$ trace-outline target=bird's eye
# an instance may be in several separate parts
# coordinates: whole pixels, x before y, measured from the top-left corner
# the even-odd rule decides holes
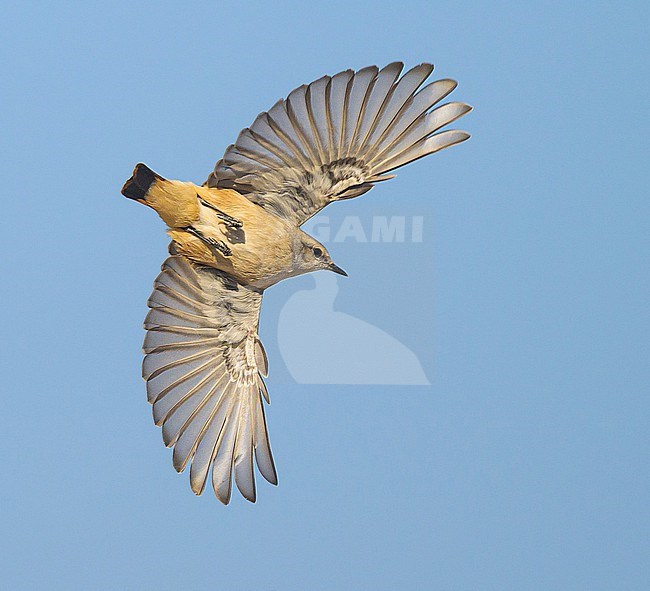
[[[317,247],[314,247],[313,249],[313,253],[316,258],[321,258],[323,255],[323,250]]]

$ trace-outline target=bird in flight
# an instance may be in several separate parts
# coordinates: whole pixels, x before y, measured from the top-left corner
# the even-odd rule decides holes
[[[233,478],[241,494],[252,503],[257,499],[253,460],[266,481],[277,484],[262,398],[270,400],[263,378],[268,375],[268,360],[257,331],[263,291],[285,278],[324,269],[346,276],[324,246],[299,227],[328,204],[360,196],[379,182],[395,177],[388,172],[469,138],[465,131],[440,129],[472,110],[466,103],[450,102],[436,106],[458,85],[448,78],[425,84],[434,67],[424,62],[401,75],[404,64],[397,62],[380,69],[372,65],[357,71],[346,70],[299,87],[256,118],[227,149],[203,185],[165,179],[140,163],[122,188],[122,194],[154,209],[168,226],[170,256],[163,264],[149,299],[145,328],[143,373],[155,423],[161,427],[165,445],[173,448],[173,465],[179,473],[190,463],[190,486],[200,496],[209,477],[218,500],[227,505],[231,498]]]

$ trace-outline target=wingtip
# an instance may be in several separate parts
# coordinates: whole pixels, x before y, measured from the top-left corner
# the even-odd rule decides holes
[[[205,480],[202,482],[193,482],[190,478],[190,485],[191,489],[196,496],[201,496],[204,491],[205,487]]]
[[[238,483],[236,482],[237,487],[242,496],[248,501],[252,503],[256,503],[256,492],[254,487],[252,491],[246,489]]]
[[[231,498],[231,492],[229,491],[227,495],[222,495],[219,491],[215,491],[215,495],[218,500],[225,506],[229,505]]]
[[[271,456],[270,460],[267,464],[260,462],[260,459],[257,455],[257,449],[256,451],[257,466],[260,473],[266,481],[275,486],[279,485],[278,484],[278,477],[276,468]]]
[[[427,72],[425,78],[428,78],[434,70],[435,68],[434,64],[429,62],[423,62],[419,64],[418,64],[409,70],[410,71],[419,70],[417,69],[422,69]]]

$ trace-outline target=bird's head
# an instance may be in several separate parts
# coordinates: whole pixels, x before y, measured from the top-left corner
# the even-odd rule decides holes
[[[333,262],[327,249],[319,242],[304,232],[300,231],[298,238],[294,244],[294,268],[301,273],[306,273],[318,270],[329,270],[347,277],[347,273]]]

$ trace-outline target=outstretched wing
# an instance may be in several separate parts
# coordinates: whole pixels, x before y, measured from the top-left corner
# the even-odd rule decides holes
[[[380,70],[374,65],[355,72],[348,70],[331,77],[325,76],[290,93],[286,100],[280,100],[267,112],[261,113],[249,128],[243,129],[234,145],[230,145],[206,182],[209,187],[232,188],[245,194],[254,202],[276,214],[300,225],[332,201],[355,197],[366,192],[377,182],[394,177],[386,173],[427,155],[468,139],[470,134],[457,130],[438,131],[472,109],[466,104],[453,102],[431,109],[455,88],[458,83],[448,79],[438,80],[421,87],[434,69],[432,64],[419,64],[400,77],[403,63],[392,63]]]
[[[260,472],[272,484],[278,483],[269,443],[262,399],[269,398],[261,376],[267,374],[267,359],[257,333],[262,293],[237,283],[231,276],[217,270],[198,266],[181,256],[172,256],[167,259],[154,283],[154,290],[148,302],[150,309],[145,321],[146,335],[144,346],[143,376],[146,381],[148,400],[152,403],[155,424],[162,425],[163,440],[167,446],[174,446],[173,465],[180,473],[191,460],[190,478],[191,488],[198,495],[203,492],[211,466],[213,488],[218,499],[225,504],[230,501],[233,471],[236,484],[243,496],[254,503],[256,496],[253,461],[254,454]]]

